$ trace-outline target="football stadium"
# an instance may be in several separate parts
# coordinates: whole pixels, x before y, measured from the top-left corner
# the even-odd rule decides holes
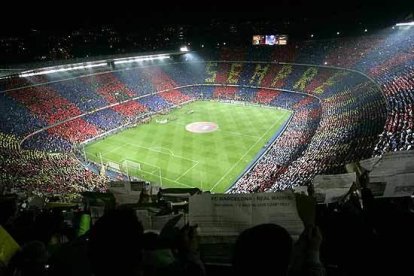
[[[242,104],[214,102],[192,102],[164,115],[156,116],[147,124],[127,130],[87,146],[85,153],[88,159],[97,162],[108,163],[131,176],[140,177],[156,183],[160,183],[160,187],[175,187],[188,188],[197,187],[203,190],[223,192],[230,186],[247,165],[285,123],[291,115],[289,111]],[[217,156],[221,156],[225,159],[217,160]]]
[[[104,55],[92,54],[76,56],[77,36],[82,38],[80,44],[95,40],[101,49],[103,37],[108,34],[111,47],[121,40],[110,26],[100,26],[95,39],[95,30],[83,29],[64,34],[51,55],[17,64],[1,64],[0,89],[0,274],[13,275],[239,275],[246,273],[264,274],[273,271],[278,275],[353,275],[385,273],[404,276],[413,256],[414,204],[414,26],[412,14],[369,32],[365,26],[357,35],[337,31],[326,37],[310,34],[299,36],[285,24],[273,33],[261,27],[270,21],[222,23],[215,18],[209,26],[231,26],[227,42],[214,42],[210,45],[188,40],[183,42],[181,37],[199,31],[200,25],[177,27],[180,47],[172,49],[153,48],[150,35],[143,40],[150,50],[113,52]],[[0,36],[3,47],[20,47],[19,38]],[[161,25],[163,37],[170,37],[176,26],[165,19]],[[11,52],[5,51],[4,57],[17,58]],[[245,36],[248,24],[254,24]],[[32,38],[40,31],[32,31]]]

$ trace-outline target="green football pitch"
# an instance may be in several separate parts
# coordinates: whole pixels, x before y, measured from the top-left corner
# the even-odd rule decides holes
[[[208,101],[197,101],[172,110],[168,114],[154,116],[149,123],[130,128],[101,140],[86,145],[85,150],[87,157],[94,162],[107,164],[133,176],[141,178],[165,187],[196,187],[218,193],[226,191],[265,145],[290,116],[290,111],[274,108],[236,103],[228,103]],[[207,133],[195,133],[187,130],[185,126],[195,122],[214,122],[218,127],[215,131]],[[202,126],[201,131],[207,128]]]

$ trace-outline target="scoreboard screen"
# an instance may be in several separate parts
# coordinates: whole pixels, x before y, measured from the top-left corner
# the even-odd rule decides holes
[[[254,35],[253,37],[252,44],[255,45],[265,45],[265,37],[262,35]]]
[[[287,45],[287,41],[288,39],[287,35],[254,35],[252,40],[252,44],[255,45],[271,45],[269,46],[278,45]]]

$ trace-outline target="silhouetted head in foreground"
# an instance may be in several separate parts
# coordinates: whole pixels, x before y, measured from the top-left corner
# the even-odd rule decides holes
[[[233,260],[234,275],[248,275],[252,273],[251,275],[263,275],[267,274],[272,275],[286,275],[290,259],[292,248],[292,239],[289,234],[284,228],[274,224],[263,224],[248,229],[242,232],[237,239],[235,246]]]
[[[143,228],[134,211],[127,209],[121,210],[114,210],[107,213],[97,221],[91,230],[88,251],[89,256],[92,268],[96,276],[109,275],[139,275],[142,259],[143,237]]]

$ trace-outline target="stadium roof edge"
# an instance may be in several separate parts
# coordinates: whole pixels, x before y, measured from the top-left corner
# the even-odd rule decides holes
[[[161,52],[151,52],[133,53],[118,55],[101,56],[84,58],[80,59],[64,60],[57,61],[51,66],[49,62],[41,63],[35,63],[34,67],[33,64],[27,64],[26,71],[25,69],[15,70],[20,72],[15,72],[1,76],[0,75],[0,79],[12,77],[17,76],[24,77],[64,71],[84,69],[102,66],[106,66],[110,67],[112,63],[126,63],[129,59],[132,63],[134,61],[160,59],[160,57],[167,57],[181,55],[186,54],[179,51],[163,51]]]

